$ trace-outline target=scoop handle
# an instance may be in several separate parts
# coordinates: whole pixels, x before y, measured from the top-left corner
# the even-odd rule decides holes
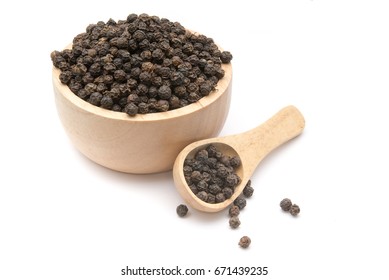
[[[250,177],[260,162],[272,151],[279,146],[291,139],[299,135],[303,130],[305,126],[305,121],[303,116],[297,108],[293,106],[287,106],[282,109],[264,123],[255,128],[234,137],[228,139],[229,144],[235,148],[245,163],[245,175]]]

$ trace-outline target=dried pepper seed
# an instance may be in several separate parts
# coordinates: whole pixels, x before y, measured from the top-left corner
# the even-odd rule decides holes
[[[131,103],[127,104],[124,110],[129,116],[135,116],[138,112],[138,108],[134,103]]]
[[[244,207],[245,208],[247,201],[246,203],[246,199],[240,196],[236,198],[233,203],[234,203],[234,205],[238,206],[241,211]]]
[[[107,109],[112,109],[112,108],[114,104],[114,103],[111,97],[107,96],[103,96],[100,102],[101,103],[101,107]]]
[[[286,198],[284,199],[280,202],[280,207],[281,207],[283,211],[289,211],[292,205],[292,203],[290,199]]]
[[[222,191],[226,199],[229,199],[233,194],[233,190],[231,188],[227,187],[224,187]]]
[[[181,203],[178,207],[177,205],[176,211],[179,217],[183,217],[187,215],[188,211],[188,207],[186,205],[182,204]]]
[[[201,191],[196,194],[196,195],[199,199],[204,201],[207,202],[208,197],[208,193],[204,191]]]
[[[214,194],[208,193],[207,200],[206,202],[209,203],[213,204],[216,203],[216,196]]]
[[[215,199],[216,200],[215,203],[220,203],[225,201],[226,199],[225,195],[224,194],[220,192],[221,193],[216,194]]]
[[[240,240],[238,244],[239,246],[243,248],[247,248],[249,247],[251,243],[251,239],[247,236],[243,236]]]
[[[232,59],[233,58],[231,53],[227,51],[223,51],[220,55],[220,60],[221,58],[222,63],[230,63],[230,62]]]
[[[238,217],[239,216],[232,216],[229,220],[229,224],[231,228],[235,229],[235,228],[239,227],[239,226],[241,223]]]
[[[215,91],[217,83],[225,74],[221,64],[229,63],[232,58],[231,53],[225,51],[221,52],[211,38],[201,35],[196,35],[191,33],[178,23],[145,14],[130,14],[126,20],[117,20],[109,19],[106,23],[102,21],[87,26],[85,32],[74,37],[72,44],[72,48],[61,51],[53,51],[50,55],[53,65],[61,70],[59,78],[62,83],[67,85],[74,94],[96,106],[100,106],[105,109],[124,112],[131,116],[138,114],[143,114],[173,110],[190,104]],[[128,96],[134,93],[145,97],[139,102],[132,102]],[[120,88],[120,97],[115,97],[104,93],[112,92],[114,88]],[[236,163],[224,164],[236,167]],[[89,96],[98,91],[102,96],[95,94]],[[156,101],[149,102],[149,98]]]
[[[251,186],[251,180],[249,180],[245,186],[243,190],[243,195],[247,198],[251,197],[253,194],[254,190]]]
[[[208,154],[207,150],[203,149],[203,150],[198,151],[195,156],[195,158],[196,160],[205,161],[208,159]]]
[[[232,205],[229,209],[229,213],[230,217],[239,216],[240,212],[240,210],[238,206],[234,205]]]
[[[103,97],[103,95],[101,93],[97,92],[93,92],[92,94],[91,92],[90,98],[89,96],[88,102],[96,106],[100,106],[101,101]]]
[[[290,207],[289,211],[292,216],[297,216],[300,212],[300,207],[298,205],[294,204]]]

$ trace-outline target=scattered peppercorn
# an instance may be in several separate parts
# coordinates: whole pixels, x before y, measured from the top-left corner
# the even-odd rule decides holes
[[[244,207],[245,208],[247,201],[246,203],[246,199],[241,196],[239,196],[234,200],[233,204],[234,202],[234,205],[238,206],[241,211]]]
[[[230,52],[226,51],[221,52],[211,38],[190,32],[179,23],[155,16],[130,14],[126,20],[115,21],[111,18],[105,23],[101,21],[86,27],[86,31],[77,35],[73,40],[71,49],[66,49],[62,51],[53,51],[50,56],[54,67],[60,69],[59,79],[62,83],[67,85],[72,92],[84,100],[102,108],[126,113],[130,116],[173,110],[190,104],[194,102],[216,90],[218,81],[224,77],[225,73],[222,64],[230,63],[232,56]],[[129,98],[130,95],[138,95],[138,99]],[[114,97],[111,95],[114,90],[118,90]]]
[[[233,58],[231,53],[227,51],[223,51],[220,55],[220,58],[223,63],[229,63],[232,59]]]
[[[188,211],[188,207],[186,205],[182,204],[181,203],[178,207],[177,205],[176,211],[179,217],[183,217],[187,215]]]
[[[232,196],[236,187],[241,181],[240,177],[235,173],[235,169],[239,167],[240,163],[240,159],[236,156],[230,157],[219,152],[214,145],[208,145],[206,148],[198,150],[195,154],[193,158],[186,158],[184,162],[183,170],[186,181],[193,193],[200,199],[206,202],[214,204],[223,202]]]
[[[245,186],[243,190],[243,195],[247,198],[251,197],[253,194],[254,190],[251,186],[251,180],[249,180]]]
[[[292,203],[290,199],[286,198],[284,199],[280,202],[280,207],[281,207],[283,211],[289,211],[292,205]]]
[[[234,216],[229,219],[229,223],[230,227],[234,229],[238,227],[239,227],[239,226],[241,223],[238,216]]]
[[[232,205],[229,209],[229,213],[230,217],[239,216],[240,212],[240,210],[238,206],[234,205]]]
[[[240,240],[238,244],[239,244],[239,246],[243,248],[247,248],[249,247],[251,243],[251,239],[247,236],[243,236]]]
[[[297,216],[300,212],[300,207],[298,205],[294,204],[290,207],[289,211],[292,216]]]

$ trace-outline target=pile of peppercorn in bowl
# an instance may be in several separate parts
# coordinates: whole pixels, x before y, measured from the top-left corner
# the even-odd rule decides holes
[[[223,126],[229,110],[231,91],[232,69],[230,61],[232,57],[229,52],[220,50],[211,38],[187,30],[181,24],[154,16],[130,14],[126,20],[99,22],[88,26],[85,32],[76,36],[70,46],[62,51],[54,51],[51,55],[53,66],[53,83],[58,114],[67,134],[76,148],[83,154],[94,162],[114,170],[130,173],[154,173],[170,170],[178,153],[186,146],[195,141],[215,136],[219,133]]]

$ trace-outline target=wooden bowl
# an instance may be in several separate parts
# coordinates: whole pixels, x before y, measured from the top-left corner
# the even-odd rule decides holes
[[[61,121],[67,134],[74,145],[80,152],[93,161],[108,168],[122,172],[139,174],[156,173],[171,170],[176,157],[184,147],[195,141],[216,136],[220,133],[228,114],[231,94],[232,68],[231,64],[222,64],[225,75],[218,83],[215,91],[196,102],[182,108],[160,113],[141,114],[131,117],[124,113],[104,109],[93,105],[76,96],[68,87],[60,82],[59,78],[60,70],[53,67],[52,75],[56,106]]]

